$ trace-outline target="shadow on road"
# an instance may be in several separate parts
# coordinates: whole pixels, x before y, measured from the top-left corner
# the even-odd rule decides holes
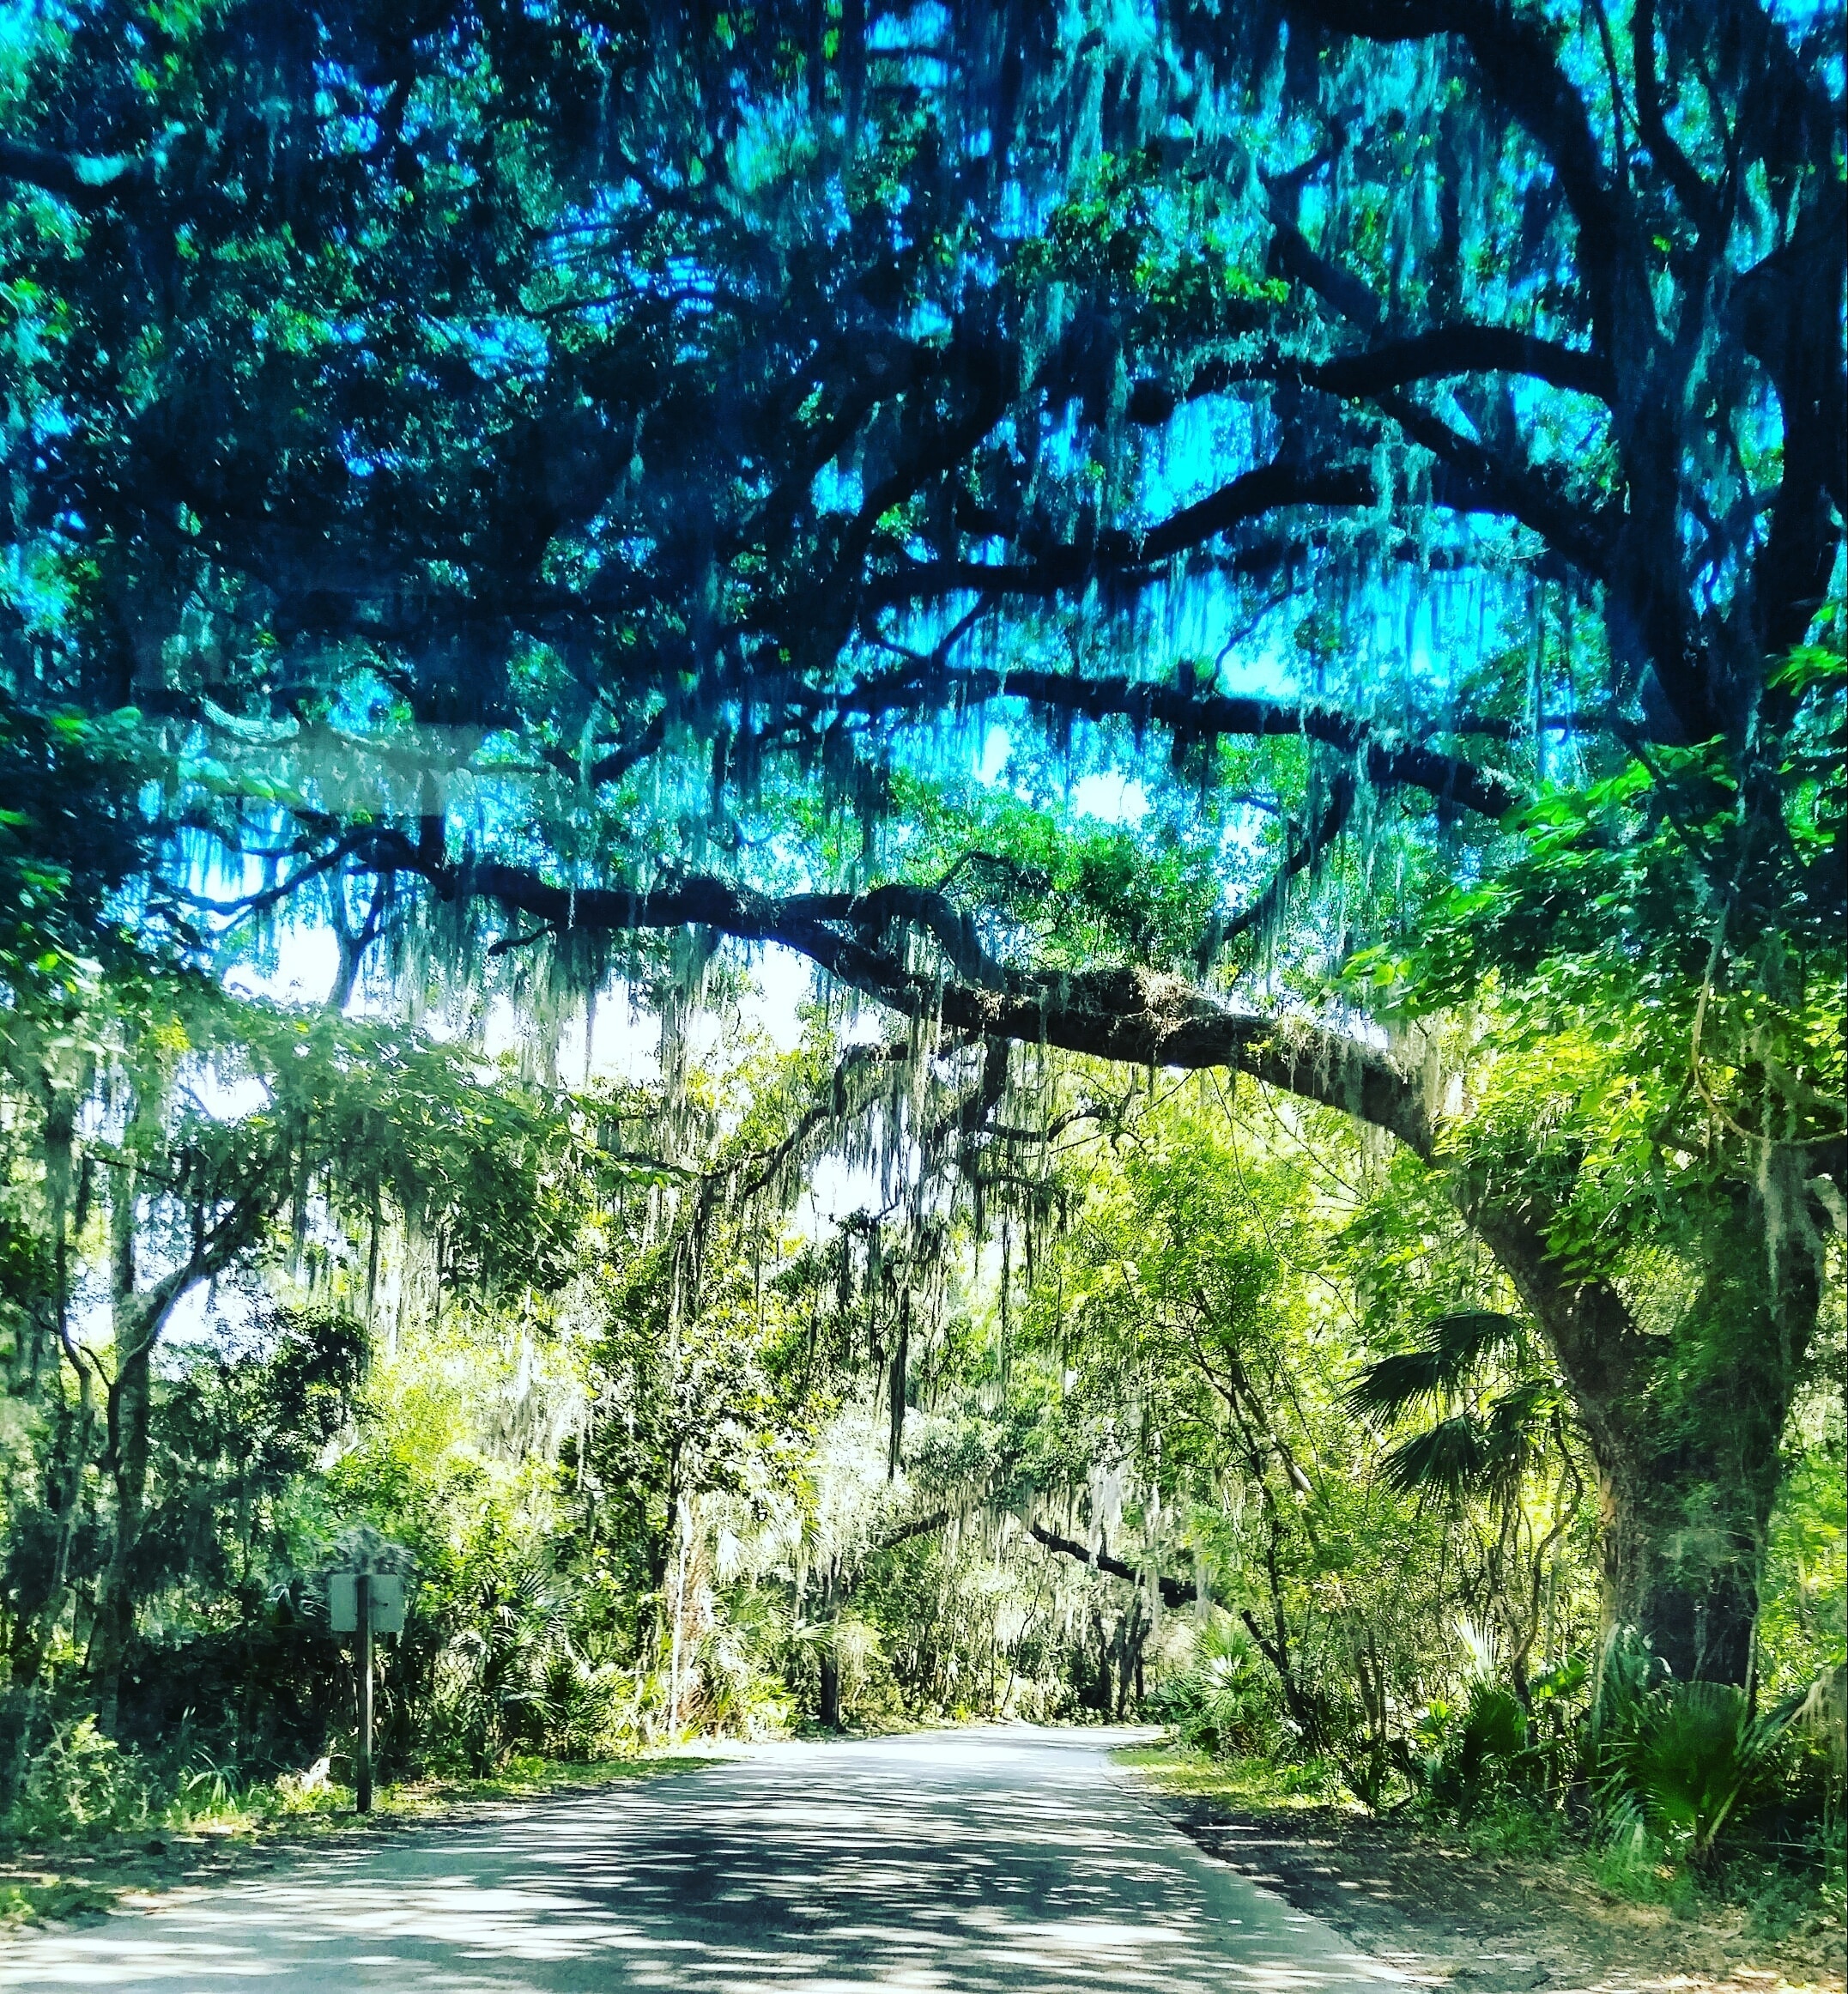
[[[1387,1977],[1321,1925],[1203,1859],[1108,1770],[1109,1733],[1032,1731],[1022,1727],[836,1744],[772,1747],[693,1774],[422,1832],[388,1846],[341,1846],[299,1859],[276,1877],[214,1888],[88,1930],[30,1939],[0,1957],[0,1989],[206,1990],[257,1985],[281,1994],[345,1994],[360,1988],[474,1991],[660,1987],[692,1994],[827,1993],[851,1988],[1096,1990],[1197,1994],[1241,1987],[1313,1993]]]

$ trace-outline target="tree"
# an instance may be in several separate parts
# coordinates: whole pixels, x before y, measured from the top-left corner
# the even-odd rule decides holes
[[[1445,1677],[1452,1621],[1434,1596],[1445,1595],[1486,1631],[1524,1702],[1530,1697],[1530,1657],[1569,1646],[1572,1603],[1558,1598],[1558,1561],[1584,1494],[1583,1442],[1563,1412],[1556,1379],[1519,1321],[1482,1305],[1507,1296],[1506,1278],[1428,1186],[1422,1198],[1326,1110],[1286,1115],[1257,1100],[1236,1101],[1211,1077],[1171,1084],[1109,1142],[1086,1143],[1067,1161],[1074,1197],[1069,1228],[1043,1250],[1024,1315],[1042,1400],[1015,1471],[1043,1506],[1031,1533],[1046,1549],[1097,1566],[1176,1610],[1212,1605],[1232,1616],[1275,1682],[1272,1700],[1304,1751],[1336,1758],[1353,1791],[1377,1801],[1405,1751],[1406,1720]],[[1380,1450],[1378,1415],[1445,1414]]]
[[[470,1058],[337,1019],[309,1020],[232,998],[193,976],[152,981],[123,973],[52,1023],[22,1006],[11,1014],[0,1084],[16,1114],[15,1214],[34,1277],[21,1292],[25,1343],[70,1369],[82,1404],[63,1511],[69,1532],[91,1430],[98,1427],[113,1495],[107,1560],[100,1577],[87,1658],[104,1730],[112,1731],[142,1583],[142,1539],[149,1474],[156,1350],[178,1308],[199,1287],[267,1256],[300,1257],[318,1224],[371,1231],[394,1219],[435,1243],[438,1284],[558,1286],[580,1182],[571,1131],[543,1100],[494,1080]],[[87,1246],[106,1264],[107,1349],[84,1333],[79,1270]],[[42,1628],[59,1612],[69,1561],[66,1543],[23,1638],[27,1658],[42,1652]],[[36,1662],[19,1679],[35,1689]]]
[[[152,896],[203,918],[187,827],[270,856],[274,883],[220,896],[226,918],[393,882],[385,930],[422,920],[452,949],[528,950],[587,980],[639,936],[781,942],[851,988],[939,1029],[1176,1067],[1228,1064],[1372,1122],[1440,1173],[1543,1329],[1590,1436],[1608,1512],[1608,1611],[1649,1629],[1680,1671],[1743,1674],[1776,1439],[1802,1372],[1848,1156],[1840,1128],[1839,682],[1798,648],[1827,628],[1844,499],[1842,107],[1827,18],[1796,27],[1742,0],[1584,13],[1472,0],[1308,0],[1221,15],[1181,6],[1069,34],[1048,11],[962,21],[927,51],[904,16],[775,9],[654,29],[621,7],[418,11],[234,7],[193,24],[102,7],[39,27],[9,146],[5,254],[23,366],[15,470],[24,535],[56,585],[19,600],[9,670],[34,696],[165,714],[177,761]],[[1679,1246],[1706,1283],[1663,1349],[1640,1325],[1622,1255],[1586,1258],[1577,1227],[1595,1140],[1510,1143],[1433,1107],[1422,1074],[1352,1022],[1364,983],[1325,995],[1330,966],[1432,924],[1469,931],[1472,964],[1537,1007],[1587,956],[1571,895],[1606,860],[1646,883],[1616,920],[1690,1027],[1634,1042],[1647,1097],[1723,1068],[1640,1147],[1702,1157],[1704,1211]],[[1166,736],[1174,773],[1142,765],[1171,803],[1198,785],[1221,833],[1253,794],[1274,815],[1201,873],[1189,932],[1111,915],[1107,876],[1075,864],[1088,926],[1039,908],[1045,872],[1009,849],[904,834],[920,782],[959,814],[948,761],[974,714]],[[1251,690],[1227,689],[1181,634],[1190,615],[1231,631]],[[1518,921],[1433,912],[1456,879],[1505,882]],[[1669,1554],[1701,1488],[1719,1490],[1709,1553]],[[1374,633],[1429,615],[1457,670]],[[1618,1230],[1636,1251],[1660,1210],[1639,1180]],[[1587,1100],[1557,1065],[1568,1120]]]

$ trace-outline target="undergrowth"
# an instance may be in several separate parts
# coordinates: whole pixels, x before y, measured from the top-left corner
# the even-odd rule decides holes
[[[1841,1936],[1845,1923],[1839,1823],[1827,1824],[1798,1846],[1746,1839],[1706,1864],[1695,1864],[1673,1843],[1640,1824],[1615,1836],[1589,1815],[1576,1821],[1542,1797],[1508,1792],[1463,1819],[1433,1809],[1410,1793],[1382,1809],[1368,1809],[1344,1787],[1335,1767],[1321,1759],[1291,1765],[1258,1757],[1219,1759],[1172,1737],[1163,1743],[1121,1750],[1112,1756],[1166,1795],[1251,1813],[1340,1811],[1358,1818],[1372,1815],[1388,1832],[1409,1834],[1439,1852],[1588,1885],[1613,1903],[1658,1907],[1683,1920],[1719,1913],[1738,1921],[1743,1941],[1777,1943],[1796,1936]]]
[[[376,1787],[371,1813],[357,1815],[353,1789],[331,1776],[324,1761],[307,1773],[256,1782],[231,1791],[221,1782],[191,1781],[163,1798],[144,1782],[136,1805],[123,1802],[134,1774],[120,1774],[110,1816],[33,1827],[23,1809],[0,1840],[0,1930],[104,1912],[125,1893],[159,1887],[172,1880],[169,1863],[226,1843],[246,1847],[283,1835],[291,1840],[407,1826],[470,1803],[535,1798],[551,1792],[665,1775],[710,1763],[712,1754],[680,1751],[583,1761],[562,1761],[530,1755],[512,1757],[491,1776],[411,1779]]]

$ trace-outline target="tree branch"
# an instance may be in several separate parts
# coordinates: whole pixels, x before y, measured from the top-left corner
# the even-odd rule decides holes
[[[1559,62],[1547,20],[1536,10],[1519,11],[1511,0],[1289,0],[1290,10],[1341,33],[1386,43],[1455,35],[1466,44],[1490,93],[1524,127],[1550,161],[1578,226],[1579,248],[1600,348],[1609,351],[1615,299],[1617,253],[1622,222],[1586,106]]]
[[[1635,101],[1639,128],[1653,161],[1663,171],[1703,239],[1712,239],[1720,224],[1719,205],[1715,194],[1667,130],[1655,59],[1655,0],[1637,0],[1631,27]]]
[[[1163,563],[1206,545],[1236,526],[1285,508],[1311,506],[1338,510],[1370,510],[1379,503],[1380,488],[1371,464],[1359,461],[1330,466],[1302,466],[1279,459],[1242,474],[1209,496],[1144,529],[1107,529],[1090,545],[1058,545],[1010,562],[902,561],[864,583],[864,597],[874,609],[964,591],[1002,596],[1046,597],[1076,592],[1104,581],[1154,583]],[[1509,517],[1530,525],[1572,563],[1601,578],[1608,563],[1604,536],[1586,525],[1583,510],[1555,494],[1528,465],[1506,465],[1395,391],[1379,391],[1369,397],[1455,476],[1439,480],[1433,495],[1439,505]]]
[[[1613,536],[1601,514],[1561,492],[1532,466],[1501,461],[1479,443],[1457,433],[1433,412],[1398,391],[1377,394],[1376,404],[1413,439],[1463,478],[1487,503],[1487,508],[1524,524],[1590,579],[1609,579]]]
[[[1279,460],[1246,471],[1204,499],[1143,530],[1110,529],[1100,533],[1094,545],[1055,547],[1021,564],[954,563],[966,578],[958,586],[1003,594],[1048,595],[1083,589],[1094,581],[1160,563],[1203,545],[1241,523],[1286,506],[1371,507],[1378,491],[1371,469],[1360,463],[1328,467],[1296,465]],[[940,564],[909,562],[868,580],[865,594],[876,607],[911,599],[920,592],[913,585],[916,577],[934,574]]]
[[[1334,780],[1326,808],[1310,836],[1294,845],[1263,892],[1245,909],[1216,932],[1209,933],[1200,956],[1199,966],[1203,975],[1227,942],[1254,930],[1261,930],[1283,912],[1291,881],[1304,871],[1318,865],[1344,827],[1357,799],[1358,787],[1350,772],[1342,769]]]
[[[1422,789],[1439,800],[1498,820],[1519,805],[1520,796],[1501,776],[1463,760],[1413,742],[1377,737],[1366,724],[1330,706],[1288,705],[1245,696],[1205,694],[1145,682],[1027,670],[1010,671],[997,689],[1049,710],[1078,712],[1095,720],[1117,715],[1142,726],[1155,720],[1189,737],[1300,736],[1360,756],[1374,788],[1408,786]]]
[[[16,141],[0,139],[0,179],[34,186],[55,195],[80,209],[91,209],[105,206],[143,185],[151,170],[148,161],[128,157],[94,157],[57,152]]]
[[[1425,791],[1440,803],[1498,820],[1522,803],[1523,797],[1499,772],[1415,742],[1385,735],[1338,708],[1215,694],[1169,684],[1028,669],[1003,671],[945,665],[938,651],[834,692],[818,689],[797,672],[742,669],[715,679],[706,690],[713,700],[741,697],[786,706],[836,724],[847,714],[875,718],[894,713],[968,711],[997,699],[1017,698],[1044,712],[1071,712],[1095,721],[1124,717],[1138,728],[1159,724],[1182,738],[1303,736],[1362,759],[1367,780],[1378,791],[1405,786]],[[1445,722],[1442,731],[1468,731],[1459,722]],[[1512,724],[1496,719],[1492,727],[1506,735]],[[603,780],[602,762],[592,766],[593,779]],[[1003,572],[972,564],[979,575]],[[965,616],[955,628],[960,635],[972,620]],[[639,761],[643,742],[632,743]]]
[[[726,1171],[713,1175],[733,1175],[732,1203],[742,1204],[767,1187],[815,1135],[839,1120],[846,1109],[851,1083],[866,1070],[881,1066],[902,1065],[912,1055],[908,1040],[851,1046],[842,1056],[830,1078],[826,1098],[814,1103],[799,1118],[794,1129],[777,1145],[728,1166]],[[734,1176],[743,1161],[758,1166],[740,1183]]]
[[[377,869],[419,874],[445,900],[471,894],[550,924],[611,932],[699,926],[746,942],[782,943],[818,964],[839,980],[902,1014],[968,1035],[1048,1045],[1118,1063],[1193,1070],[1228,1065],[1388,1130],[1423,1157],[1431,1155],[1435,1136],[1418,1085],[1382,1051],[1307,1020],[1227,1009],[1179,977],[1135,967],[1070,973],[995,967],[991,987],[974,987],[918,973],[855,932],[842,932],[832,896],[773,897],[705,876],[651,891],[560,887],[524,869],[498,864],[450,866],[394,832],[384,831],[364,862]]]
[[[1140,1586],[1146,1575],[1120,1559],[1101,1550],[1094,1554],[1083,1544],[1055,1533],[1035,1523],[1028,1525],[1029,1534],[1043,1547],[1097,1570]],[[1156,1579],[1164,1605],[1177,1609],[1193,1603],[1198,1596],[1194,1585],[1164,1574],[1148,1574]]]
[[[951,1519],[949,1511],[940,1511],[898,1527],[874,1542],[871,1549],[874,1555],[884,1553],[923,1536],[930,1534],[946,1527]]]
[[[1251,381],[1292,382],[1346,399],[1365,400],[1426,379],[1500,372],[1542,380],[1548,385],[1608,401],[1615,391],[1609,367],[1600,355],[1506,326],[1460,322],[1433,328],[1422,333],[1319,361],[1276,353],[1252,361],[1209,360],[1190,374],[1183,396],[1154,379],[1137,383],[1131,393],[1128,413],[1131,420],[1150,426],[1166,421],[1180,400],[1193,401]]]

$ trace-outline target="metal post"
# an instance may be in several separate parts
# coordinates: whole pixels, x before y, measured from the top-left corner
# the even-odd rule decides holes
[[[361,1815],[371,1811],[373,1796],[372,1742],[373,1715],[373,1647],[371,1583],[369,1573],[362,1571],[357,1576],[355,1586],[358,1628],[359,1728],[356,1761],[356,1809]]]

